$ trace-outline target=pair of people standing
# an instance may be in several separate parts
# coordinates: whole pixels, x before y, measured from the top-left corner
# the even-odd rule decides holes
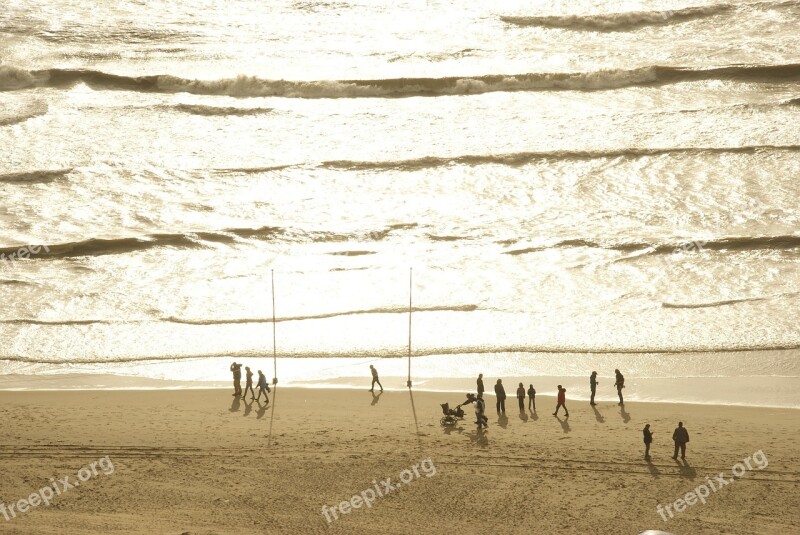
[[[494,388],[496,396],[496,406],[498,414],[505,413],[505,404],[506,394],[501,379],[498,379]],[[477,386],[478,398],[482,400],[482,396],[485,391],[483,380],[483,375],[482,373],[478,375]]]
[[[674,431],[672,436],[674,443],[674,454],[672,458],[676,461],[680,450],[682,460],[685,459],[686,445],[689,441],[689,437],[687,429],[683,425],[682,421],[678,422],[678,426]],[[643,439],[645,446],[645,459],[650,460],[650,447],[653,441],[653,433],[650,429],[650,425],[648,422],[643,429]]]
[[[615,369],[615,381],[614,386],[616,387],[619,399],[619,405],[624,405],[624,401],[622,391],[625,388],[624,383],[624,377],[619,369]],[[597,372],[594,370],[590,376],[590,389],[591,393],[590,402],[592,406],[596,405],[595,401],[596,389],[599,383],[597,380]]]
[[[522,382],[520,382],[517,391],[517,397],[518,399],[520,412],[524,412],[525,408],[525,401],[524,403],[526,392],[524,386]],[[531,383],[527,391],[528,399],[528,409],[536,412],[535,402],[535,398],[536,392]]]

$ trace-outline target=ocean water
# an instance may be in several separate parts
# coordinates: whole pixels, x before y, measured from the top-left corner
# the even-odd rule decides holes
[[[272,371],[272,271],[275,278],[277,369],[281,384],[355,386],[368,379],[367,363],[377,363],[389,386],[403,387],[407,371],[409,271],[413,266],[412,375],[418,387],[460,391],[472,387],[475,373],[534,383],[542,394],[561,381],[580,398],[591,369],[598,369],[610,400],[613,368],[624,370],[630,399],[800,407],[800,269],[800,93],[799,2],[477,2],[151,1],[1,0],[0,16],[0,375],[33,375],[32,386],[69,373],[211,384],[226,382],[233,357]]]

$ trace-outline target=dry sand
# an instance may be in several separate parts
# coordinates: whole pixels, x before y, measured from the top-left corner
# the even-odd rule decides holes
[[[3,458],[0,502],[8,505],[49,484],[50,477],[75,479],[79,469],[108,455],[114,466],[113,475],[98,475],[57,497],[49,508],[40,506],[7,521],[0,515],[0,533],[38,534],[55,533],[572,533],[635,534],[646,529],[660,529],[678,534],[731,533],[800,533],[800,452],[796,441],[800,427],[800,410],[665,404],[628,403],[623,413],[616,404],[601,403],[594,412],[586,402],[572,402],[569,420],[553,418],[554,398],[537,396],[538,416],[520,417],[515,399],[509,398],[507,423],[499,422],[491,396],[487,404],[490,425],[486,435],[476,433],[472,407],[461,425],[448,431],[439,425],[441,401],[460,402],[460,395],[423,392],[398,391],[387,391],[376,401],[365,391],[279,388],[273,404],[264,411],[257,405],[235,404],[228,390],[154,391],[0,392],[0,452]],[[656,505],[670,503],[721,472],[729,479],[732,466],[761,449],[770,463],[766,469],[751,471],[665,523],[656,511]],[[419,478],[405,472],[408,484],[327,524],[322,512],[323,505],[332,506],[373,487],[373,480],[397,483],[402,471],[416,465]],[[686,466],[672,460],[671,433],[680,418],[691,434]],[[644,463],[641,429],[648,421],[655,432],[651,464]]]

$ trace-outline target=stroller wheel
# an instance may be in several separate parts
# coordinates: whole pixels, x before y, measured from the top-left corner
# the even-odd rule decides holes
[[[457,420],[451,416],[445,416],[440,419],[440,424],[443,426],[451,426],[456,424]]]

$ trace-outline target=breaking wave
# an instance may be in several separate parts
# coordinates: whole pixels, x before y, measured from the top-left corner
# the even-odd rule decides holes
[[[235,243],[238,239],[269,241],[337,242],[360,241],[380,241],[386,238],[393,232],[415,228],[417,224],[396,224],[377,230],[349,234],[321,231],[308,231],[299,229],[279,227],[243,228],[230,228],[217,231],[204,231],[189,233],[153,234],[142,237],[131,237],[112,239],[93,238],[80,241],[46,245],[37,245],[35,253],[28,253],[33,258],[42,259],[125,254],[167,247],[181,249],[200,249],[208,247],[210,243]],[[0,247],[0,255],[13,256],[24,246],[17,245],[12,247]]]
[[[321,162],[321,166],[326,168],[352,170],[414,170],[453,165],[474,165],[497,164],[512,166],[521,166],[537,160],[584,160],[606,158],[636,158],[669,154],[679,154],[698,155],[710,153],[754,153],[760,151],[780,150],[793,152],[800,151],[800,145],[754,145],[750,146],[724,147],[678,147],[656,148],[627,148],[607,150],[581,151],[551,151],[492,154],[461,155],[447,157],[429,156],[413,159],[390,161],[364,161],[338,160]]]
[[[14,173],[0,174],[0,183],[47,183],[64,178],[73,170],[70,168],[68,169],[44,170],[29,171]]]
[[[795,6],[799,3],[795,1],[777,3],[767,2],[748,4],[720,4],[688,7],[676,10],[650,11],[635,11],[586,15],[519,16],[500,16],[501,20],[506,23],[521,26],[563,29],[577,31],[620,32],[636,30],[648,26],[658,26],[682,23],[711,17],[750,7],[772,7]]]
[[[664,84],[704,80],[728,80],[754,82],[791,81],[800,80],[800,64],[777,65],[740,65],[702,69],[654,66],[631,69],[614,69],[586,72],[535,73],[506,75],[498,74],[463,77],[299,81],[265,79],[243,75],[235,78],[215,80],[192,80],[169,75],[153,75],[134,77],[89,70],[52,69],[29,71],[8,66],[0,66],[0,90],[16,90],[34,87],[70,87],[81,82],[95,89],[123,90],[144,92],[183,93],[202,95],[224,95],[234,97],[345,98],[380,98],[482,94],[490,92],[560,90],[602,90],[644,85]]]
[[[800,344],[735,345],[722,347],[694,347],[678,349],[672,348],[648,347],[639,348],[619,347],[596,348],[576,346],[532,346],[528,345],[494,346],[467,346],[424,348],[412,351],[412,357],[521,353],[532,354],[606,354],[615,355],[725,353],[733,353],[799,350]],[[232,358],[271,358],[272,354],[256,350],[228,352],[223,355],[217,354],[208,354],[149,356],[69,358],[7,355],[0,357],[0,361],[12,362],[48,364],[110,364],[169,361],[182,361],[204,359],[218,359],[228,361]],[[300,351],[280,352],[280,358],[348,358],[352,359],[375,358],[406,358],[409,354],[403,350],[361,350],[325,351],[304,352]]]
[[[669,243],[655,244],[644,242],[600,243],[592,240],[579,239],[565,240],[549,245],[515,249],[503,252],[509,255],[519,255],[538,252],[558,248],[593,248],[610,250],[628,253],[636,251],[654,255],[672,254],[687,250],[687,245],[692,245],[691,250],[696,251],[710,250],[717,251],[748,251],[771,250],[783,250],[800,248],[800,235],[782,235],[780,236],[751,236],[722,238],[705,241],[701,240],[695,241],[686,240],[679,243]],[[638,258],[644,255],[638,255],[632,258]],[[633,257],[625,257],[629,259]]]

